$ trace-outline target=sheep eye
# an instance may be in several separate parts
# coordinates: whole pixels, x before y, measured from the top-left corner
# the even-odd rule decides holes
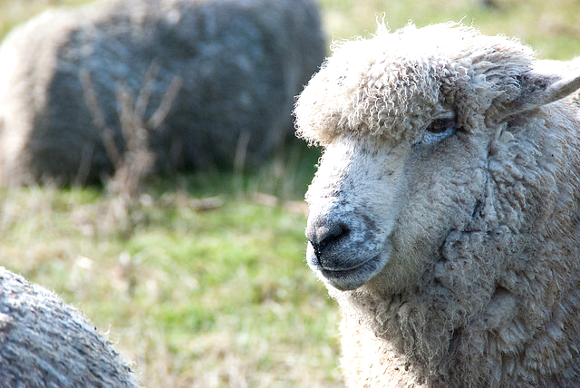
[[[433,134],[440,134],[455,126],[455,122],[454,119],[450,118],[445,118],[441,119],[435,119],[425,130]]]
[[[437,143],[455,134],[457,129],[456,121],[455,117],[447,117],[443,118],[434,119],[431,124],[425,129],[415,145],[425,145]]]

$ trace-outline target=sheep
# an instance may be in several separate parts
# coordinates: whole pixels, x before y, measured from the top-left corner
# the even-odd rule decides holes
[[[349,387],[389,386],[398,387],[574,387],[580,382],[580,140],[580,107],[576,90],[580,88],[580,68],[538,61],[532,49],[511,38],[483,35],[474,28],[448,22],[419,28],[411,24],[393,33],[381,25],[372,37],[334,45],[333,52],[300,95],[295,106],[297,134],[309,142],[323,147],[323,155],[305,197],[310,209],[306,227],[308,265],[325,284],[342,309],[342,370]]]
[[[120,356],[79,311],[65,304],[53,293],[40,286],[28,283],[24,278],[0,266],[0,387],[137,387],[136,378],[130,368]]]
[[[105,147],[103,138],[114,132],[114,149],[125,150],[121,127],[120,95],[129,93],[151,134],[149,145],[156,159],[154,172],[167,172],[231,168],[238,157],[238,163],[257,167],[287,138],[293,138],[292,110],[295,97],[324,59],[325,49],[318,8],[314,0],[114,0],[98,2],[76,9],[51,9],[12,31],[0,47],[0,184],[11,185],[49,182],[59,184],[100,182],[113,172],[112,151]],[[180,86],[173,101],[164,99],[173,82]],[[154,113],[166,110],[171,101],[170,110],[165,118]]]

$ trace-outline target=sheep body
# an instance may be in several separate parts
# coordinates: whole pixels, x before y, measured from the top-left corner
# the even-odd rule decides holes
[[[412,26],[391,34],[383,28],[372,38],[340,44],[299,97],[295,110],[299,135],[324,147],[323,157],[306,197],[310,207],[306,234],[309,240],[307,261],[342,307],[342,321],[343,370],[349,386],[454,387],[500,387],[576,386],[580,378],[580,250],[580,121],[577,91],[580,87],[580,69],[573,64],[538,62],[529,48],[507,38],[485,36],[471,28],[450,24],[416,28]]]
[[[0,183],[13,184],[50,181],[57,183],[94,182],[112,172],[113,164],[103,145],[103,127],[112,129],[117,149],[124,150],[119,92],[128,92],[136,105],[150,94],[142,116],[146,124],[161,103],[172,81],[178,78],[182,83],[168,116],[150,136],[150,147],[156,158],[156,171],[167,171],[232,167],[236,153],[245,156],[244,163],[258,165],[293,132],[291,112],[295,97],[324,58],[324,43],[317,7],[313,0],[158,0],[136,1],[113,0],[97,2],[82,8],[50,10],[17,28],[6,38],[0,52]],[[94,91],[97,107],[86,103]]]
[[[32,285],[20,276],[0,266],[0,386],[5,387],[136,387],[135,377],[129,367],[79,311],[63,303],[56,295],[37,285]]]

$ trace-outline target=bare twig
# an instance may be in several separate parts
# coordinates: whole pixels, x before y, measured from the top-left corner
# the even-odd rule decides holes
[[[107,190],[111,198],[108,213],[112,218],[115,226],[119,227],[125,232],[129,232],[132,228],[129,221],[131,217],[130,210],[131,205],[141,193],[142,180],[151,173],[155,160],[154,155],[149,148],[149,139],[150,133],[157,129],[163,122],[169,113],[173,103],[182,85],[182,78],[174,77],[163,96],[157,108],[148,120],[145,119],[146,112],[155,89],[155,80],[161,68],[154,62],[149,68],[144,77],[143,84],[135,100],[131,91],[123,84],[118,84],[116,88],[116,97],[119,108],[118,113],[121,133],[125,146],[124,151],[119,150],[114,140],[115,132],[107,125],[88,71],[83,70],[80,75],[85,101],[93,117],[93,124],[100,131],[103,144],[108,157],[114,166],[115,172],[112,178],[107,184]]]
[[[144,117],[153,91],[155,90],[154,86],[155,80],[159,72],[160,68],[158,64],[154,61],[149,67],[144,77],[143,86],[139,91],[135,104],[135,116],[142,118]]]
[[[114,142],[114,132],[106,124],[103,112],[99,104],[89,72],[85,69],[81,69],[80,74],[80,79],[83,90],[83,98],[93,118],[93,124],[101,133],[101,138],[107,155],[115,167],[116,168],[122,163],[120,153]]]
[[[156,110],[152,115],[147,122],[147,127],[152,130],[156,130],[161,124],[165,119],[169,113],[173,102],[181,88],[183,84],[183,79],[180,77],[174,77],[172,80],[165,93],[160,104]]]
[[[97,97],[93,86],[91,77],[89,73],[86,69],[80,69],[80,79],[83,90],[83,96],[84,100],[88,107],[91,112],[93,119],[93,123],[96,128],[102,129],[106,127],[103,113],[98,103]]]

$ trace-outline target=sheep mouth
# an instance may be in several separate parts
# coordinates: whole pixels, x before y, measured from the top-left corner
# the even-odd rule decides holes
[[[381,256],[383,255],[377,255],[355,267],[346,269],[330,269],[324,268],[318,269],[320,275],[325,282],[342,291],[354,290],[362,286],[373,277],[379,273],[386,263],[386,259]]]

